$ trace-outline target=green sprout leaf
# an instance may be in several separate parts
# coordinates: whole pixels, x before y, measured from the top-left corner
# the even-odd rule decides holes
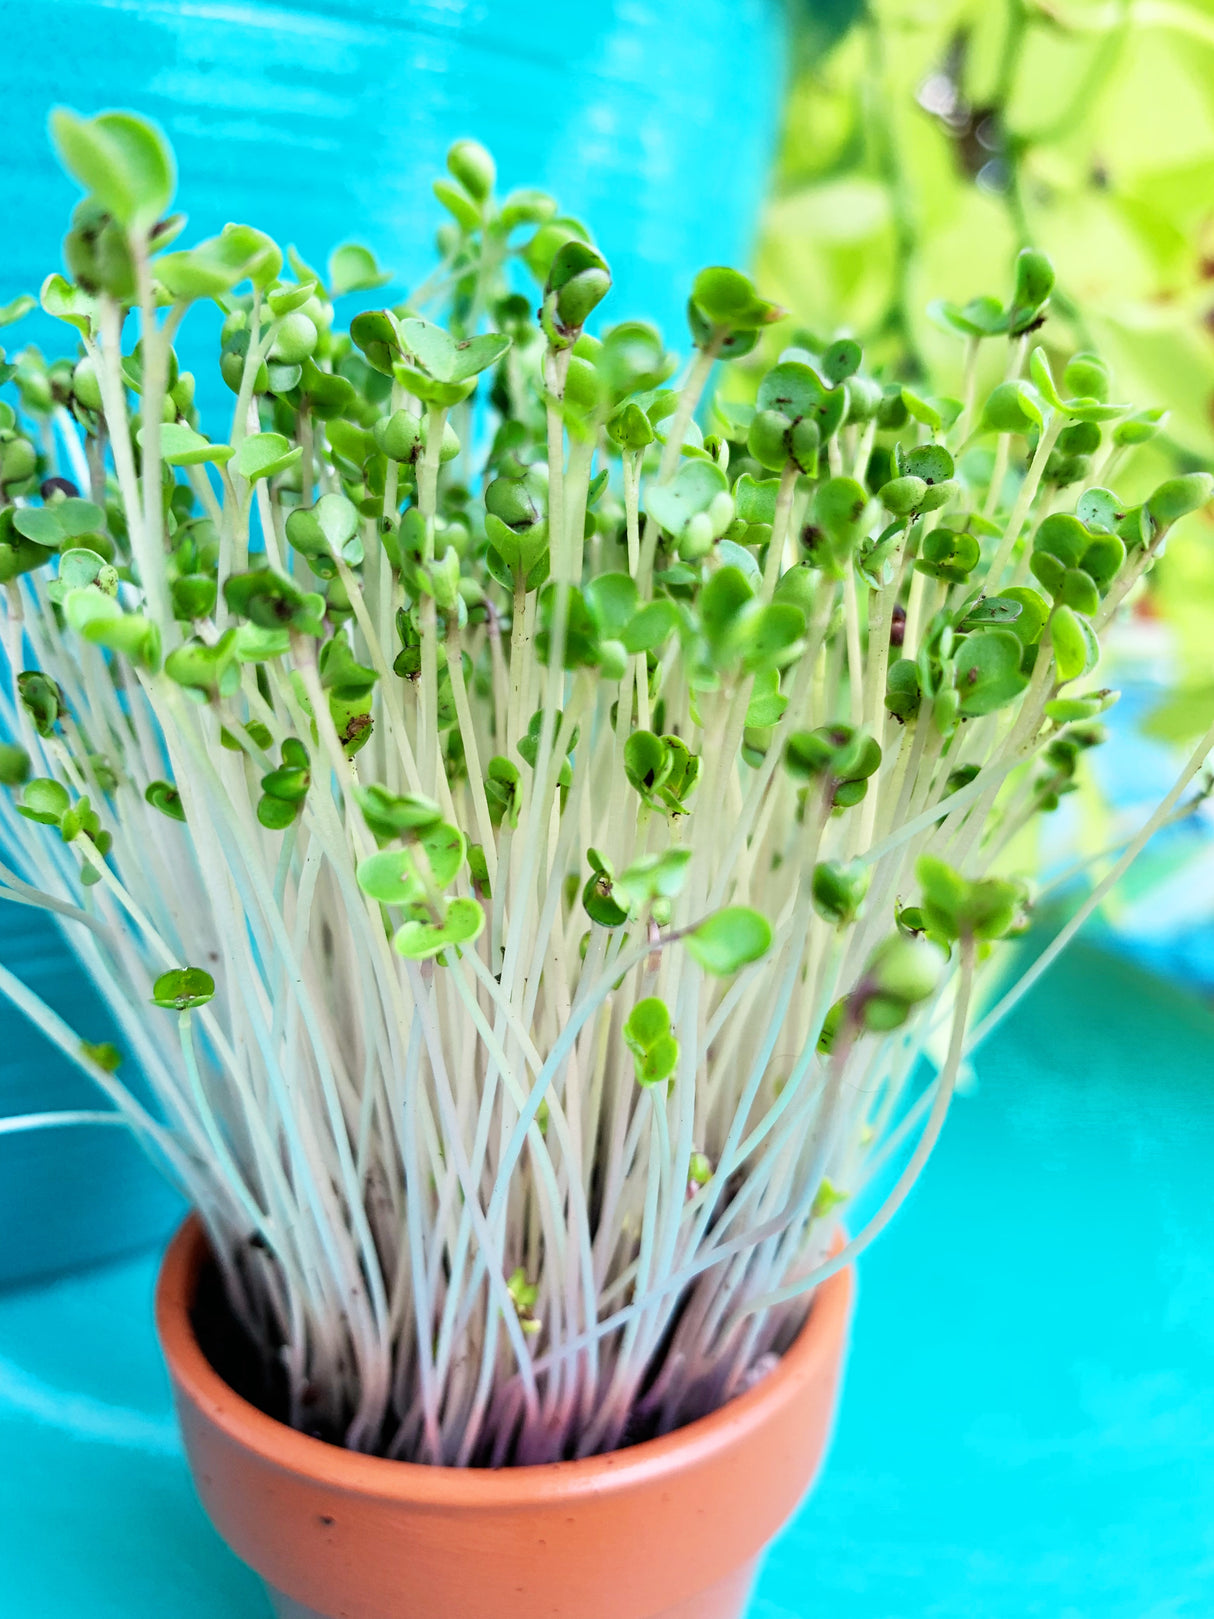
[[[186,1012],[206,1004],[214,998],[215,984],[211,975],[202,969],[190,967],[169,970],[158,977],[153,985],[152,1004],[167,1009]]]
[[[990,628],[978,630],[966,636],[960,646],[956,658],[956,675],[961,713],[969,717],[991,713],[1015,700],[1028,686],[1028,677],[1021,673],[1022,644],[1015,632],[1009,629]]]
[[[407,349],[430,377],[442,383],[461,384],[468,382],[500,360],[511,346],[510,336],[500,333],[493,333],[458,341],[441,327],[417,316],[404,321],[400,327],[401,337]]]
[[[0,786],[11,788],[21,786],[28,780],[31,766],[29,755],[20,745],[8,742],[0,742]]]
[[[692,851],[683,847],[675,847],[658,854],[645,856],[634,862],[615,880],[614,891],[629,907],[630,912],[637,912],[659,900],[670,900],[680,892],[685,881]]]
[[[623,1028],[624,1041],[633,1055],[636,1077],[639,1084],[648,1087],[669,1079],[676,1071],[679,1055],[679,1041],[672,1035],[669,1011],[664,1002],[654,996],[637,1002]]]
[[[815,866],[812,881],[812,894],[815,908],[822,917],[837,925],[845,925],[855,920],[871,882],[872,867],[859,859],[848,862],[830,860],[820,862]]]
[[[916,865],[916,875],[922,891],[922,912],[929,928],[945,939],[970,938],[981,940],[993,940],[1007,934],[1016,924],[1024,903],[1024,891],[1018,883],[996,878],[969,880],[936,856],[922,855]]]
[[[40,294],[41,305],[46,313],[73,326],[87,337],[96,326],[98,317],[98,306],[95,299],[67,281],[61,274],[51,274],[43,283]]]
[[[708,512],[713,500],[722,493],[728,493],[728,482],[725,472],[713,462],[700,459],[684,461],[670,483],[647,488],[645,496],[646,510],[666,532],[677,538],[684,533],[692,519]]]
[[[262,292],[272,285],[282,268],[282,254],[273,240],[262,232],[246,225],[228,224],[219,236],[200,243],[192,249],[162,256],[156,263],[156,277],[177,301],[222,297],[246,280]]]
[[[241,441],[235,456],[235,469],[251,483],[261,479],[273,477],[296,463],[301,458],[302,448],[291,444],[283,435],[273,432],[250,434]]]
[[[0,307],[0,327],[16,323],[37,306],[37,301],[30,294],[21,294],[14,298],[8,303]]]
[[[24,790],[21,803],[17,806],[20,814],[29,820],[44,824],[58,826],[70,806],[70,797],[65,786],[50,778],[38,778],[28,782]]]
[[[150,782],[145,791],[145,800],[154,808],[166,816],[185,823],[186,815],[179,791],[171,783],[161,780]]]
[[[748,907],[733,906],[714,913],[686,936],[685,943],[690,954],[704,970],[716,976],[728,976],[762,957],[772,945],[771,925],[761,913]]]
[[[478,937],[485,923],[484,910],[475,899],[459,897],[449,901],[443,921],[434,921],[424,907],[414,907],[416,913],[399,928],[393,938],[393,944],[398,953],[409,959],[420,960],[436,956],[447,947],[471,942]]]
[[[167,143],[151,123],[130,113],[112,112],[85,119],[65,108],[57,108],[50,115],[51,134],[64,167],[110,213],[130,230],[146,230],[167,211],[175,189],[175,173],[172,155]]]
[[[981,424],[982,430],[1023,435],[1041,426],[1044,414],[1042,397],[1031,384],[1020,381],[1008,381],[998,385],[987,398],[983,411]]]
[[[209,462],[223,465],[235,454],[230,445],[212,443],[185,423],[165,423],[160,428],[160,454],[166,464],[174,466],[191,466]],[[143,446],[145,430],[141,428],[137,436],[139,444]]]
[[[375,257],[369,249],[359,244],[349,243],[335,248],[328,261],[329,284],[331,295],[335,297],[354,292],[373,290],[391,281],[393,273],[380,270]]]

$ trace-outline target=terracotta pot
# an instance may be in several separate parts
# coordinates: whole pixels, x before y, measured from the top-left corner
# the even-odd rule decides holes
[[[831,1425],[847,1337],[853,1282],[846,1270],[823,1285],[800,1337],[772,1372],[728,1405],[672,1434],[612,1454],[574,1462],[491,1471],[432,1467],[357,1455],[302,1435],[260,1412],[232,1392],[203,1357],[189,1315],[208,1248],[193,1217],[176,1235],[164,1262],[157,1291],[157,1321],[195,1482],[209,1516],[233,1550],[264,1577],[281,1619],[741,1619],[760,1552],[792,1512],[819,1469]]]

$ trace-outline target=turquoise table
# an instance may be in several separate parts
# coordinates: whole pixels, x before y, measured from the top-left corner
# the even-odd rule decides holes
[[[864,1259],[853,1352],[835,1444],[819,1488],[771,1551],[750,1619],[1206,1619],[1214,1606],[1214,1018],[1197,1002],[1084,945],[1050,974],[979,1058],[977,1091],[958,1103],[930,1172],[882,1242]],[[0,1613],[10,1619],[269,1619],[257,1581],[220,1545],[196,1504],[179,1450],[149,1318],[155,1261],[149,1256],[0,1298]]]

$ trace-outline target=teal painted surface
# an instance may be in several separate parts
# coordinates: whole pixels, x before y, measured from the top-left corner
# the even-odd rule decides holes
[[[139,1248],[164,1237],[179,1219],[183,1205],[122,1127],[83,1125],[0,1136],[0,1286],[60,1271]],[[0,958],[88,1041],[121,1040],[106,1006],[81,976],[56,924],[46,914],[0,900]],[[95,1109],[106,1105],[96,1088],[15,1010],[0,997],[0,1117],[32,1112]]]
[[[685,304],[695,270],[708,262],[746,263],[767,175],[782,97],[783,0],[605,0],[575,5],[546,0],[196,0],[0,0],[5,62],[0,218],[22,221],[0,258],[0,300],[37,287],[59,260],[59,244],[76,191],[57,169],[44,131],[47,110],[63,100],[89,111],[122,104],[158,119],[175,146],[180,174],[178,205],[190,215],[189,237],[198,240],[233,219],[255,224],[322,265],[330,248],[353,236],[365,240],[401,279],[388,295],[398,298],[433,268],[433,232],[445,215],[429,190],[453,138],[474,135],[495,151],[503,187],[538,184],[588,221],[614,270],[616,285],[605,317],[657,319],[675,346],[683,346]],[[52,341],[57,325],[41,315],[18,330]],[[230,404],[222,391],[202,398]],[[193,356],[188,322],[183,351]]]
[[[958,1102],[928,1174],[882,1241],[864,1258],[852,1354],[836,1438],[820,1485],[768,1555],[748,1619],[1207,1619],[1214,1610],[1214,1287],[1214,1013],[1125,964],[1082,946],[1046,979],[979,1059],[977,1092]],[[270,1619],[257,1582],[219,1544],[194,1501],[175,1439],[150,1324],[154,1261],[148,1257],[0,1300],[0,1612],[25,1619]]]
[[[60,241],[77,192],[56,166],[46,134],[46,114],[61,101],[87,111],[126,105],[160,121],[175,146],[181,176],[177,204],[191,216],[186,240],[199,240],[233,219],[257,224],[320,265],[342,240],[364,239],[399,279],[377,297],[399,299],[433,267],[433,231],[445,216],[429,189],[452,139],[472,134],[492,146],[503,186],[541,185],[590,222],[616,274],[606,318],[649,317],[683,345],[685,299],[696,269],[708,262],[746,263],[766,178],[782,93],[783,0],[607,0],[573,6],[548,0],[176,0],[1,0],[0,219],[7,223],[0,261],[0,304],[38,285],[60,262]],[[61,1268],[162,1235],[171,1216],[166,1198],[138,1158],[112,1131],[79,1130],[47,1142],[23,1135],[0,1140],[0,1281]],[[92,1105],[90,1089],[4,1004],[0,1002],[0,1114]],[[74,970],[54,927],[4,904],[0,908],[0,958],[42,991]],[[220,422],[233,403],[213,369],[214,311],[194,311],[178,345],[185,364],[200,369],[199,406]],[[39,313],[0,334],[10,351],[35,340],[49,352],[71,352],[71,329]],[[107,1037],[104,1013],[86,994],[80,1032],[93,1039]]]

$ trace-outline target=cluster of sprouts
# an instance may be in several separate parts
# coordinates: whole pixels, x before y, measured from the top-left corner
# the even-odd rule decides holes
[[[611,273],[582,226],[535,191],[496,198],[490,156],[470,141],[451,149],[438,272],[408,303],[336,319],[341,299],[384,280],[365,249],[339,248],[323,275],[246,225],[180,251],[171,157],[157,132],[131,115],[55,115],[60,156],[87,192],[40,302],[73,329],[77,357],[48,363],[28,348],[0,373],[15,403],[0,403],[0,623],[7,669],[0,710],[0,899],[50,907],[121,1029],[121,1046],[90,1042],[0,967],[0,986],[107,1095],[201,1213],[233,1309],[280,1386],[289,1422],[357,1449],[448,1466],[522,1464],[596,1453],[680,1426],[745,1387],[798,1331],[814,1286],[867,1242],[909,1188],[938,1134],[966,1047],[976,976],[995,941],[1023,926],[1028,890],[1000,869],[1015,834],[1065,793],[1113,695],[1090,682],[1102,634],[1177,519],[1209,496],[1204,474],[1173,479],[1130,508],[1110,488],[1118,463],[1159,421],[1115,402],[1101,361],[1040,346],[1053,274],[1039,254],[1020,255],[1012,298],[938,309],[965,345],[961,400],[867,374],[858,343],[797,335],[769,370],[756,365],[781,314],[735,270],[705,269],[691,288],[687,365],[645,323],[598,324]],[[210,299],[224,311],[218,368],[196,391],[173,346],[191,306]],[[886,1206],[845,1244],[839,1214],[874,1176],[902,1164]],[[206,417],[226,384],[230,422]],[[1002,381],[979,386],[996,349]]]

